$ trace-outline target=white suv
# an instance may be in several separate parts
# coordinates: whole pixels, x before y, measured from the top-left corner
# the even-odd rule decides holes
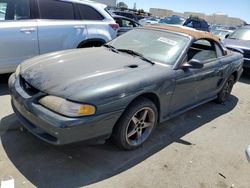
[[[0,74],[14,71],[17,65],[24,60],[40,54],[61,50],[86,47],[100,46],[116,37],[118,26],[106,10],[106,5],[101,4],[90,1],[76,0],[0,0]]]

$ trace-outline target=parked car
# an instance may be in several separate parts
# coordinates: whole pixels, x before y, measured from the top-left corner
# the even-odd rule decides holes
[[[153,17],[149,17],[147,18],[142,19],[138,22],[142,25],[151,25],[156,24],[161,20],[158,18]]]
[[[209,28],[211,33],[212,32],[213,32],[217,30],[227,30],[234,31],[238,28],[234,26],[222,25],[213,24],[213,26],[212,24]]]
[[[219,29],[217,30],[213,30],[211,33],[218,37],[222,40],[226,37],[224,36],[228,36],[227,35],[232,33],[234,31],[232,30]]]
[[[179,25],[183,25],[185,23],[186,19],[183,17],[178,16],[174,15],[173,16],[167,17],[163,19],[162,18],[159,22],[159,24],[164,24]]]
[[[41,139],[52,144],[58,145],[92,139],[106,139],[111,137],[115,143],[122,148],[129,150],[137,148],[143,144],[148,139],[158,122],[163,122],[193,108],[212,100],[222,103],[226,101],[230,94],[234,84],[238,80],[242,73],[243,58],[241,54],[227,51],[221,44],[219,40],[210,33],[170,26],[150,26],[137,28],[120,36],[102,47],[63,51],[40,56],[26,61],[19,66],[16,71],[9,79],[9,85],[13,108],[18,118],[29,131]]]
[[[118,26],[110,15],[105,10],[105,5],[100,4],[89,1],[75,0],[22,0],[1,0],[0,5],[4,20],[0,20],[0,74],[5,73],[13,72],[19,63],[23,60],[42,54],[55,51],[81,47],[100,46],[116,37]]]
[[[123,16],[131,19],[136,21],[137,23],[139,21],[137,17],[134,13],[121,11],[112,11],[111,14],[113,14]]]
[[[141,24],[137,22],[132,19],[126,17],[120,16],[114,15],[116,16],[113,16],[114,19],[119,26],[118,33],[117,31],[117,36],[121,36],[119,35],[123,34],[128,31],[132,30],[133,28],[142,26]]]
[[[229,49],[233,51],[241,52],[243,54],[244,58],[244,63],[243,67],[249,69],[250,67],[250,26],[245,26],[238,29],[234,32],[226,36],[226,39],[223,40],[224,45]]]
[[[203,19],[194,17],[189,17],[184,23],[183,25],[189,27],[193,28],[198,30],[205,31],[209,32],[209,26],[207,22]]]

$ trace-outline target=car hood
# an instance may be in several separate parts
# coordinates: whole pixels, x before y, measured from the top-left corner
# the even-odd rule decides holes
[[[250,41],[243,40],[229,39],[225,39],[224,38],[223,43],[226,47],[245,49],[249,50],[250,48]]]
[[[153,65],[138,58],[124,53],[116,53],[104,47],[98,48],[90,48],[57,52],[44,55],[28,60],[21,64],[20,71],[21,76],[31,85],[37,89],[48,94],[59,96],[74,100],[78,100],[71,96],[76,96],[78,92],[85,91],[85,97],[87,93],[89,96],[93,95],[98,90],[99,93],[110,91],[115,88],[119,88],[121,85],[125,85],[129,82],[134,81],[138,78],[140,70],[144,70],[153,66]],[[130,75],[134,75],[131,78]],[[139,84],[137,83],[137,89]]]

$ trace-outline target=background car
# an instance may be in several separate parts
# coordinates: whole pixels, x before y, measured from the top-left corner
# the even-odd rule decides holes
[[[167,17],[163,19],[162,18],[159,22],[159,24],[164,24],[179,25],[183,25],[185,23],[186,19],[186,18],[174,15],[173,16]]]
[[[1,14],[3,18],[0,22],[0,73],[6,73],[13,72],[18,64],[22,61],[37,55],[60,50],[85,47],[100,46],[116,37],[118,26],[110,15],[105,11],[106,5],[95,3],[90,1],[74,0],[69,0],[65,1],[61,0],[40,0],[36,1],[24,0],[0,0]]]
[[[207,22],[206,21],[206,20],[196,17],[189,17],[184,23],[183,25],[189,27],[193,28],[197,30],[205,31],[209,32],[210,30],[209,31],[209,26]]]
[[[113,17],[116,22],[119,26],[118,33],[117,31],[117,36],[121,36],[119,35],[123,34],[128,31],[132,30],[133,28],[142,26],[141,24],[137,22],[132,19],[126,17],[115,15]]]
[[[227,35],[226,37],[227,38],[223,40],[224,45],[229,49],[233,51],[237,51],[238,52],[243,53],[244,58],[244,62],[243,67],[247,69],[249,69],[250,67],[250,26],[245,26],[240,28],[239,28],[235,31],[232,33]]]
[[[241,75],[243,58],[241,54],[225,51],[219,40],[210,33],[170,26],[149,26],[137,28],[118,37],[102,47],[63,51],[44,55],[26,61],[18,67],[16,73],[9,78],[9,85],[13,108],[18,118],[30,132],[43,140],[52,144],[59,145],[92,139],[103,139],[112,138],[115,144],[124,149],[129,150],[138,148],[149,138],[157,124],[167,120],[214,99],[219,103],[224,103],[230,95],[232,88]]]
[[[136,15],[130,12],[118,11],[111,11],[111,14],[119,15],[125,17],[129,18],[137,22],[139,21]]]
[[[211,25],[209,28],[211,33],[212,32],[213,32],[217,30],[227,30],[234,31],[238,28],[234,26],[221,25],[215,24]]]
[[[153,17],[150,17],[142,19],[138,22],[142,25],[146,25],[159,24],[157,23],[161,20],[159,18]]]
[[[213,34],[218,37],[222,40],[226,37],[224,36],[228,36],[227,35],[232,33],[234,31],[232,30],[218,29],[219,30],[215,30],[211,32]]]
[[[189,17],[187,20],[186,18],[174,15],[160,20],[159,22],[153,24],[168,25],[177,25],[189,27],[198,30],[205,31],[209,31],[209,26],[207,22],[203,19],[196,17]]]

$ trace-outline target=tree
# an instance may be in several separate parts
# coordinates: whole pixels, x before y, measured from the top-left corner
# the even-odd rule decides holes
[[[138,12],[140,14],[144,14],[145,12],[143,9],[139,9]]]
[[[119,2],[118,4],[117,2],[117,7],[123,9],[128,9],[128,5],[123,2]]]

